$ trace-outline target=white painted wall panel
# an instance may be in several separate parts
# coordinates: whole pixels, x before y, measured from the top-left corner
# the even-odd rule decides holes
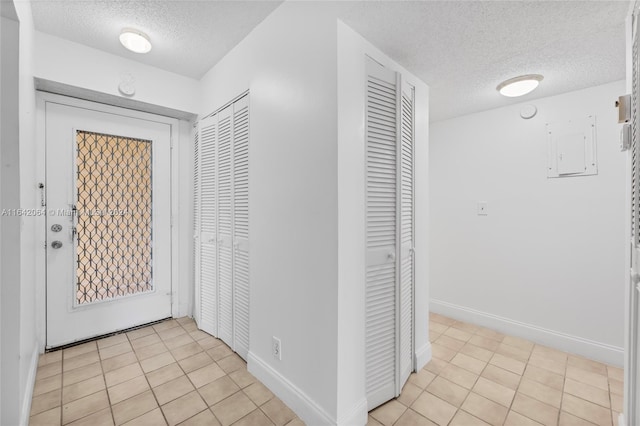
[[[259,377],[292,408],[301,407],[302,401],[290,398],[293,384],[299,397],[313,402],[314,412],[321,417],[336,412],[337,248],[336,18],[312,3],[285,2],[203,77],[201,115],[209,114],[248,89],[250,93],[250,160],[249,217],[251,237],[249,252],[250,342],[249,371],[259,365],[262,372],[268,371],[270,375]],[[275,360],[271,352],[272,335],[280,338],[282,343],[282,361]],[[289,385],[276,379],[283,376]]]
[[[479,321],[508,333],[534,339],[551,346],[621,365],[622,361],[625,267],[625,156],[619,152],[619,126],[613,102],[625,91],[624,81],[604,85],[534,101],[539,113],[530,120],[520,119],[519,112],[522,104],[486,111],[432,124],[431,139],[431,284],[431,309],[463,319]],[[547,179],[547,139],[545,123],[584,117],[595,114],[597,126],[598,175],[593,176]],[[477,216],[476,207],[478,200],[488,201],[488,216]]]

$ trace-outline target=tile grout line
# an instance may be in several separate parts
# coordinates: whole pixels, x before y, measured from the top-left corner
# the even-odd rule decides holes
[[[115,425],[115,416],[113,410],[113,406],[111,403],[111,398],[110,394],[108,390],[108,386],[106,380],[106,375],[104,371],[103,362],[100,352],[100,348],[96,340],[96,347],[100,364],[101,372],[103,377],[102,377],[105,387],[105,391],[109,405],[109,410],[111,414],[112,421],[113,421]],[[127,342],[129,342],[128,335],[127,337]]]
[[[561,409],[564,405],[565,394],[565,390],[567,379],[567,372],[569,361],[568,355],[565,364],[562,390],[561,391],[561,396],[560,407],[558,411],[557,422],[557,424],[559,424],[561,415],[563,410]]]
[[[64,351],[65,350],[61,349],[61,358],[60,363],[61,367],[60,386],[60,399],[61,397],[60,404],[60,425],[63,425],[63,419],[64,405],[63,407],[64,393]]]
[[[472,392],[480,378],[482,377],[482,374],[486,369],[489,365],[493,365],[495,367],[500,368],[500,367],[490,363],[496,353],[498,352],[492,350],[493,354],[486,363],[486,364],[478,376],[478,378],[471,389],[470,390],[465,401]],[[509,407],[507,407],[507,412],[505,418],[502,423],[504,424],[505,423],[509,413],[511,409],[511,405],[513,404],[513,400],[515,399],[515,395],[518,391],[514,391],[514,396]],[[474,336],[478,336],[483,337],[485,336],[478,335],[477,331],[472,335]],[[500,385],[500,384],[492,381],[492,380],[485,378],[485,379],[497,384]],[[523,379],[521,375],[519,383]],[[504,341],[499,341],[501,345]],[[502,406],[502,404],[497,403],[497,404]],[[469,341],[465,342],[469,344]],[[462,404],[460,408],[462,410]],[[469,413],[467,413],[471,415],[473,414]],[[525,363],[525,367],[526,369],[526,365]],[[485,398],[489,400],[489,399],[485,397]],[[483,421],[485,420],[479,419]],[[463,410],[465,413],[466,411]],[[484,337],[487,338],[489,337]],[[493,340],[495,339],[490,339]],[[524,375],[524,370],[523,373]],[[496,401],[491,401],[494,402]],[[504,336],[503,339],[504,340]]]
[[[528,365],[532,355],[535,348],[535,343],[530,351],[523,371],[519,378],[518,383],[515,390],[514,389],[514,394],[510,404],[508,408],[507,415],[504,420],[503,425],[505,424],[509,415],[512,411],[517,413],[530,420],[535,421],[534,419],[531,419],[527,416],[516,411],[512,408],[521,385]]]
[[[132,343],[135,339],[131,340],[128,334],[126,336],[128,340],[138,364],[139,364],[146,382],[147,382],[150,391],[156,402],[158,408],[165,421],[166,425],[169,425],[163,410],[162,410],[158,400],[148,379],[146,372],[142,368],[141,361],[138,357],[138,355],[135,350]],[[136,419],[145,415],[153,410],[153,409],[140,415],[134,418],[128,420],[125,423],[132,421]],[[153,326],[153,325],[149,326],[152,328],[154,332],[153,334],[157,335],[160,340],[164,343]],[[115,415],[114,418],[114,425],[115,423]],[[106,376],[105,379],[106,382]]]
[[[64,364],[65,360],[64,353],[64,349],[60,349],[63,351],[62,356],[62,364],[61,387],[61,398],[63,398],[64,390]],[[99,390],[75,399],[67,403],[70,404],[81,399],[94,395],[102,390]],[[96,345],[96,351],[98,354],[98,362],[100,365],[101,374],[103,375],[103,381],[104,379],[104,373],[102,369],[102,365],[97,344]],[[60,424],[64,426],[65,424],[63,420],[64,409],[64,405],[61,399],[61,423]],[[73,420],[73,422],[83,419],[91,415],[96,414],[95,413],[90,413],[77,419]],[[85,354],[94,351],[89,351],[82,354],[77,355],[69,358],[69,360]],[[87,366],[81,366],[67,371],[71,371]],[[86,380],[90,380],[98,375],[85,379]],[[74,384],[83,382],[84,380],[71,384],[70,386]],[[106,392],[106,382],[104,391]],[[86,342],[85,344],[91,342]],[[111,404],[109,403],[109,404],[111,408]],[[107,397],[108,399],[108,392]]]
[[[482,374],[486,368],[489,363],[489,361],[487,361],[481,372],[478,375],[473,384],[469,390],[463,401],[457,409],[448,424],[450,424],[459,412],[462,411],[472,416],[477,418],[477,417],[470,413],[468,413],[464,410],[461,408],[468,399]],[[470,338],[466,341],[465,340],[465,344],[469,342],[470,341],[472,337],[476,335],[476,333],[473,333],[471,338]],[[442,333],[444,334],[448,330],[453,327],[449,325],[449,328]],[[452,359],[460,353],[458,350]],[[456,366],[466,371],[469,371],[461,367]],[[483,421],[482,419],[479,420]],[[438,377],[440,376],[439,374]]]
[[[614,414],[613,405],[613,399],[612,395],[610,379],[609,374],[609,369],[608,366],[606,370],[607,376],[607,385],[609,392],[609,402],[611,410],[611,421],[613,426],[615,424],[614,417],[613,412]]]
[[[193,387],[198,396],[202,399],[205,404],[207,408],[181,421],[180,423],[183,423],[207,410],[211,412],[215,419],[219,422],[219,420],[215,414],[210,408],[209,406],[200,393],[199,389],[196,386],[191,380],[187,373],[186,373],[182,367],[182,366],[178,360],[175,360],[175,358],[171,352],[171,351],[172,350],[167,347],[168,352],[171,353],[172,357],[174,357],[175,362],[189,382]],[[168,401],[164,404],[167,404],[176,400],[191,392],[187,392],[187,393],[176,398],[170,401]],[[211,358],[211,359],[215,364],[215,360],[207,353],[205,349],[200,346],[203,350],[203,354],[204,353]],[[189,331],[187,330],[178,322],[179,326],[183,328],[187,334],[191,337]],[[164,411],[163,411],[161,406],[158,401],[158,405],[164,417]],[[160,338],[164,345],[164,338],[163,340],[161,336]],[[166,422],[168,426],[169,424],[170,423],[166,420],[166,416],[165,418]],[[193,341],[197,343],[197,340],[193,339],[195,340]],[[195,354],[191,356],[194,356],[198,354]],[[187,358],[183,358],[185,359],[189,358],[188,356]],[[169,382],[165,382],[165,384],[167,383]],[[157,386],[161,386],[163,385],[159,385]],[[153,389],[152,387],[152,391],[153,393]],[[146,377],[146,372],[145,375]],[[174,380],[176,379],[171,379]]]

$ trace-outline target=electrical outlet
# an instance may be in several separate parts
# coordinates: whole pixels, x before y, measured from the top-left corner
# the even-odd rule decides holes
[[[477,208],[477,214],[480,216],[484,216],[488,215],[488,203],[485,201],[478,201]]]
[[[272,353],[274,358],[280,361],[282,360],[281,347],[281,343],[280,339],[274,336],[272,338]]]

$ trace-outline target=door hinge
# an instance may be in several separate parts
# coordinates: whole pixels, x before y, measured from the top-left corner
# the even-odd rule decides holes
[[[41,207],[46,207],[46,202],[45,187],[44,183],[40,183],[39,182],[38,187],[40,190],[40,199]]]

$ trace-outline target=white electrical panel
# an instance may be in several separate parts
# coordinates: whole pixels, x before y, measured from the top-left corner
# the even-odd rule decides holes
[[[595,116],[591,116],[553,123],[547,123],[548,156],[547,175],[550,178],[584,176],[597,174],[596,137],[596,123]]]

